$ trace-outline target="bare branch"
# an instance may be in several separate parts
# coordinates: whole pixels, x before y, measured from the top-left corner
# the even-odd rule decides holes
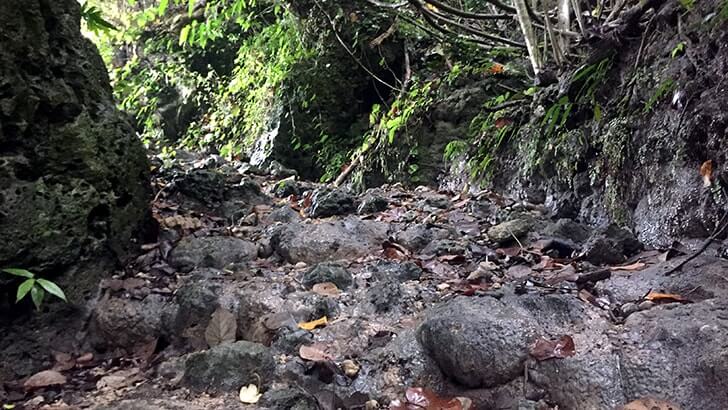
[[[474,13],[459,9],[441,2],[438,0],[424,0],[425,2],[454,15],[465,18],[480,20],[494,20],[498,19],[509,20],[513,18],[512,15],[516,12],[514,8],[503,4],[495,0],[489,1],[492,4],[497,8],[511,14],[488,14]]]

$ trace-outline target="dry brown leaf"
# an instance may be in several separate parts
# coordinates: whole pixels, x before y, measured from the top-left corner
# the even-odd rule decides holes
[[[26,380],[23,387],[27,390],[33,390],[53,386],[62,385],[66,383],[67,379],[60,372],[53,370],[46,370],[37,373],[33,375]]]
[[[405,393],[405,400],[395,400],[390,403],[389,410],[470,410],[472,407],[472,401],[464,397],[459,397],[451,399],[440,398],[437,394],[430,390],[417,387],[409,387]]]
[[[87,364],[93,361],[94,357],[93,353],[89,352],[82,355],[76,358],[76,362],[80,364]]]
[[[680,295],[676,294],[663,293],[650,291],[644,299],[657,303],[691,303],[691,301],[687,299]]]
[[[568,335],[562,335],[558,340],[549,340],[541,338],[537,340],[529,347],[529,354],[539,361],[555,358],[563,358],[575,355],[575,345],[572,337]]]
[[[316,320],[308,322],[302,322],[298,324],[298,327],[305,330],[312,330],[320,326],[325,326],[328,322],[328,320],[326,316],[324,316]]]
[[[645,263],[641,262],[635,262],[635,263],[627,265],[610,267],[610,270],[615,271],[637,271],[641,270],[647,266]]]
[[[106,388],[116,390],[133,385],[135,383],[141,379],[140,370],[137,368],[131,368],[133,369],[121,370],[105,376],[98,380],[96,386],[99,391]]]
[[[680,410],[681,408],[677,405],[673,403],[667,401],[651,398],[648,397],[636,400],[618,408],[617,410]]]
[[[333,357],[325,352],[325,346],[315,343],[311,345],[302,345],[299,349],[299,355],[302,359],[310,361],[324,361],[333,360]]]
[[[322,283],[318,283],[313,285],[312,290],[315,293],[326,296],[336,296],[340,295],[341,291],[334,283],[330,282],[324,282]]]
[[[164,226],[171,228],[179,227],[183,229],[196,229],[202,227],[202,223],[199,219],[191,217],[187,217],[180,215],[175,215],[173,216],[165,217],[162,222]]]
[[[701,165],[700,169],[700,173],[703,179],[703,183],[704,187],[710,187],[712,183],[711,182],[713,170],[713,165],[712,160],[707,160]]]
[[[237,324],[235,316],[230,312],[222,308],[218,308],[212,315],[211,319],[205,331],[205,339],[210,347],[216,346],[225,342],[234,341],[236,336]]]

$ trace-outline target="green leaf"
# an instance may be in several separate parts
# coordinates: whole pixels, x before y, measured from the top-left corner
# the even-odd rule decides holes
[[[17,290],[16,300],[16,304],[17,303],[25,297],[28,293],[35,285],[35,279],[28,279],[21,283]]]
[[[600,105],[597,103],[595,103],[593,108],[594,114],[594,119],[598,122],[600,122],[602,118],[602,113]]]
[[[31,298],[37,310],[40,310],[44,297],[44,293],[43,289],[38,286],[33,286],[31,289]]]
[[[160,0],[160,2],[158,8],[158,13],[160,16],[165,14],[169,4],[169,0]]]
[[[2,270],[2,271],[13,275],[28,278],[33,278],[35,275],[31,272],[27,270],[23,269],[9,268],[5,269]]]
[[[38,284],[49,293],[67,302],[66,296],[60,287],[58,287],[55,283],[45,279],[37,279]]]
[[[191,30],[191,26],[189,24],[182,28],[182,29],[180,33],[179,44],[179,45],[183,45],[188,42],[187,41]]]

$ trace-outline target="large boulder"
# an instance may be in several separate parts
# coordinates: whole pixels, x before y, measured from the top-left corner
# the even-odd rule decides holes
[[[80,34],[80,6],[76,0],[6,0],[0,3],[0,155],[0,267],[14,266],[43,271],[69,266],[81,259],[109,251],[119,258],[128,253],[132,238],[144,219],[150,194],[148,165],[144,150],[126,116],[116,109],[104,64],[95,46]],[[81,278],[73,278],[73,282],[82,282]]]
[[[340,220],[334,220],[318,223],[290,223],[281,227],[273,233],[272,242],[278,254],[291,263],[302,262],[313,264],[321,262],[346,258],[354,258],[369,254],[381,248],[381,244],[387,239],[387,224],[383,222],[364,220],[353,217],[348,217]]]

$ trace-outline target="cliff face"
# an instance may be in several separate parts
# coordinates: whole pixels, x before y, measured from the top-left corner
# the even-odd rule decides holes
[[[728,117],[726,113],[728,81],[724,74],[728,68],[728,28],[726,3],[719,1],[701,2],[689,7],[678,1],[669,1],[643,16],[643,22],[627,35],[622,37],[607,65],[593,100],[599,105],[601,115],[592,114],[593,105],[589,104],[581,111],[571,115],[563,126],[549,134],[543,125],[545,117],[565,94],[576,100],[574,91],[567,91],[573,73],[560,83],[540,92],[531,104],[529,122],[508,145],[498,162],[504,165],[494,179],[496,186],[519,196],[542,201],[558,216],[573,217],[592,224],[602,224],[613,221],[633,228],[640,240],[649,245],[664,247],[676,239],[706,237],[712,232],[721,216],[726,199],[720,178],[728,168],[728,152],[724,143],[728,130]],[[704,187],[699,168],[708,160],[713,162],[712,186]],[[570,89],[579,90],[580,83]]]
[[[39,271],[57,271],[81,260],[103,254],[121,257],[128,251],[134,234],[146,214],[150,191],[147,160],[144,149],[125,115],[116,109],[106,70],[95,46],[80,34],[80,5],[74,0],[7,0],[0,3],[0,93],[0,267],[22,267]]]

